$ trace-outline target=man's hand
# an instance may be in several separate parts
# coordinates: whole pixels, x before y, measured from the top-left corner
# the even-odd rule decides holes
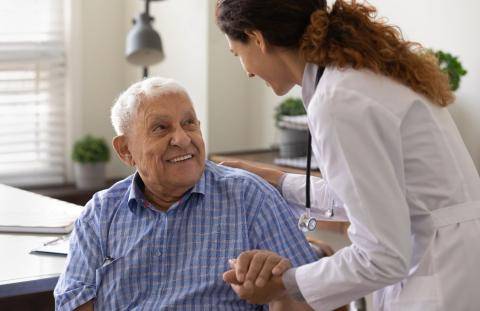
[[[247,287],[254,285],[258,287],[263,287],[269,280],[273,276],[280,276],[291,267],[290,261],[273,252],[265,250],[253,250],[242,252],[237,259],[231,262],[231,267],[234,268],[237,280]]]
[[[291,267],[290,261],[270,251],[258,250],[242,252],[237,259],[230,261],[230,265],[232,269],[224,273],[223,277],[226,282],[230,284],[239,297],[251,303],[260,304],[264,304],[276,300],[281,299],[286,293],[281,277],[283,273]]]

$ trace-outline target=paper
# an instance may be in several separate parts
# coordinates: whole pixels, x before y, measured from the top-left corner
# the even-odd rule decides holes
[[[32,250],[31,253],[43,253],[50,254],[65,255],[65,257],[68,253],[69,247],[69,236],[63,236],[46,242],[41,246]]]

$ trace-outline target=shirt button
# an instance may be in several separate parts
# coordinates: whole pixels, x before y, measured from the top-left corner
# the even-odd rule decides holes
[[[160,256],[161,258],[162,254],[162,251],[158,250],[157,252],[157,256]]]

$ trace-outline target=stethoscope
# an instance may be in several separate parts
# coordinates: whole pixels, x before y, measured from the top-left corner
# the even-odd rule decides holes
[[[306,176],[306,188],[305,186],[306,196],[305,213],[301,215],[299,219],[298,226],[301,231],[306,232],[315,230],[317,221],[316,218],[312,217],[311,214],[310,189],[312,187],[310,186],[311,166],[312,142],[312,138],[311,134],[309,130],[308,131],[307,161]],[[319,67],[317,71],[315,85],[315,89],[316,89],[326,67]],[[326,216],[329,217],[334,217],[333,206],[327,211]]]

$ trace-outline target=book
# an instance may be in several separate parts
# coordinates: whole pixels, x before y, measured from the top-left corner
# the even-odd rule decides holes
[[[16,188],[0,184],[0,232],[46,233],[57,233],[64,234],[72,231],[74,222],[79,216],[83,208],[80,206]]]

